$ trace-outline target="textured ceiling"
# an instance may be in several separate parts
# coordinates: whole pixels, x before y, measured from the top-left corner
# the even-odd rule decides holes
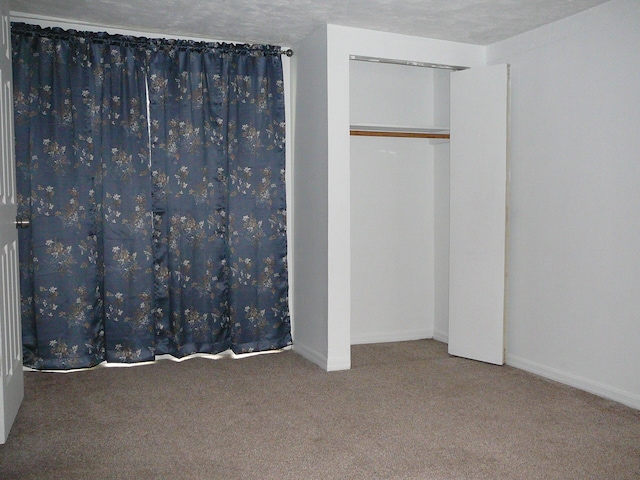
[[[488,45],[601,4],[607,0],[127,0],[8,0],[12,12],[47,17],[63,18],[73,22],[154,33],[246,43],[256,43],[292,46],[321,26],[328,23],[482,45]]]

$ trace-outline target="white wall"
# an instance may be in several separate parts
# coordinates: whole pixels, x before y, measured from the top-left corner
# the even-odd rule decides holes
[[[352,125],[366,124],[371,125],[434,128],[434,69],[421,67],[352,60],[349,65],[350,71],[350,121]]]
[[[373,343],[433,338],[434,326],[434,153],[428,139],[367,137],[354,136],[351,140],[351,318],[351,343]]]
[[[449,141],[434,143],[434,253],[434,325],[433,339],[448,343],[449,309],[449,247],[450,239],[449,230],[450,226],[449,191],[449,169],[450,147]],[[434,121],[435,125],[450,126],[450,72],[445,70],[436,70],[434,78],[436,97],[435,96]]]
[[[326,29],[322,28],[295,47],[295,54],[292,58],[291,80],[294,139],[293,191],[292,217],[293,242],[289,246],[289,256],[293,265],[292,292],[294,311],[294,350],[326,369],[328,365],[328,301],[327,240],[328,236],[327,205],[328,174],[327,167],[328,158],[327,135],[327,50]]]
[[[450,172],[449,165],[450,149],[449,142],[445,142],[434,145],[434,272],[434,315],[433,338],[439,341],[448,343],[449,329],[449,269],[450,237],[449,233],[450,223],[449,192],[450,194],[449,183]]]
[[[507,345],[507,363],[640,408],[640,1],[616,0],[487,48],[489,63],[508,62],[511,66],[511,172]]]

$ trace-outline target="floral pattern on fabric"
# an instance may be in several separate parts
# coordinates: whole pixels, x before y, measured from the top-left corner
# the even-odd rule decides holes
[[[19,215],[31,219],[32,228],[20,231],[20,247],[24,364],[38,369],[67,369],[93,366],[101,362],[141,362],[165,353],[180,357],[196,353],[218,353],[230,348],[237,353],[280,348],[291,343],[288,298],[285,189],[284,178],[284,110],[281,60],[273,48],[145,39],[12,24]]]

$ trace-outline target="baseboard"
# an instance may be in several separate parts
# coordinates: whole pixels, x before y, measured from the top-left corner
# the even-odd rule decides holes
[[[640,409],[640,396],[596,382],[556,369],[513,355],[507,355],[506,364],[535,374],[594,394],[623,404],[636,409]]]
[[[444,343],[448,344],[448,332],[438,331],[440,330],[435,330],[433,335],[433,339],[441,342]]]
[[[434,337],[434,333],[433,329],[420,329],[416,330],[412,330],[395,332],[379,332],[351,335],[351,344],[354,345],[361,344],[394,342],[416,340],[425,339]]]
[[[330,358],[305,345],[298,342],[293,343],[293,350],[298,354],[327,371],[332,371],[349,370],[351,367],[351,360],[350,356],[346,357],[338,358],[334,356]]]
[[[350,355],[347,357],[338,357],[332,356],[327,362],[326,370],[329,372],[336,371],[349,370],[351,367],[351,360]]]
[[[293,347],[293,351],[315,364],[321,367],[322,369],[327,370],[328,360],[326,356],[305,345],[301,344],[298,342],[294,342]]]

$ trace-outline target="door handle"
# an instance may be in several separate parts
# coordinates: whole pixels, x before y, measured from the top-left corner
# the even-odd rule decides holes
[[[15,222],[16,228],[20,228],[22,229],[30,227],[30,219],[24,219],[16,218]]]

